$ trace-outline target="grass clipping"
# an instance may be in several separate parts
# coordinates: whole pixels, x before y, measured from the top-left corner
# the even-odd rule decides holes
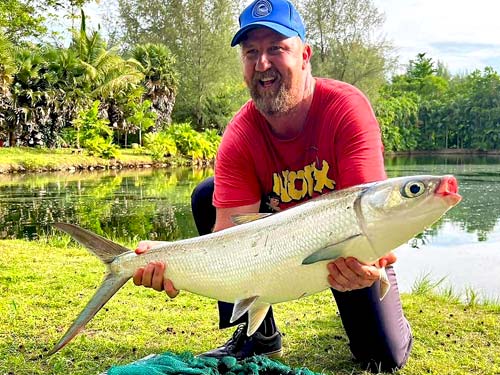
[[[68,245],[68,239],[56,244],[54,239],[49,243],[43,241],[31,242],[16,240],[0,241],[0,367],[0,374],[99,374],[116,365],[126,365],[153,353],[201,353],[224,343],[232,331],[217,329],[218,316],[215,301],[185,292],[171,301],[164,294],[126,284],[96,316],[79,335],[57,354],[47,358],[46,354],[62,335],[93,294],[100,283],[104,273],[104,267],[83,248]],[[414,345],[408,364],[398,373],[406,375],[441,374],[500,374],[500,336],[498,332],[500,321],[500,305],[492,303],[464,303],[450,293],[436,294],[427,288],[421,288],[415,293],[403,295],[403,306],[414,333]],[[353,361],[349,351],[347,339],[330,292],[326,291],[303,299],[274,306],[277,323],[284,336],[284,356],[280,361],[292,368],[305,368],[324,374],[347,375],[368,374]]]

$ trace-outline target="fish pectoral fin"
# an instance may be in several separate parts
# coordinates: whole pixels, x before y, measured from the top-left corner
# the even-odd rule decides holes
[[[256,302],[258,303],[253,303],[248,312],[247,336],[250,336],[257,331],[257,330],[262,323],[271,305],[269,303],[261,302]]]
[[[260,296],[253,296],[248,298],[237,300],[234,304],[232,315],[230,319],[230,323],[234,323],[236,321],[248,311],[254,303],[259,297]]]
[[[231,219],[234,224],[237,225],[248,223],[254,221],[273,215],[273,213],[253,213],[249,214],[240,214],[231,216]]]
[[[327,260],[334,260],[340,257],[345,253],[347,248],[354,245],[356,241],[354,241],[363,235],[357,234],[346,239],[336,243],[327,246],[313,253],[304,259],[302,262],[303,265],[307,265],[315,263],[320,261]]]
[[[380,301],[382,301],[390,290],[390,282],[388,278],[387,273],[385,268],[380,268],[379,271],[380,287],[379,291],[379,295]]]

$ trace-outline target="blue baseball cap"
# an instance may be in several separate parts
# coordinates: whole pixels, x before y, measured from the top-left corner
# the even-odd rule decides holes
[[[257,27],[267,27],[287,37],[299,36],[304,42],[305,38],[305,28],[301,18],[295,7],[290,1],[284,0],[256,0],[249,5],[241,14],[239,18],[239,22],[240,28],[233,38],[230,46],[233,47],[241,42],[246,32]]]

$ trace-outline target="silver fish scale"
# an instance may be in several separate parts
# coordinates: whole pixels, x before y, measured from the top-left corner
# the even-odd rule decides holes
[[[249,321],[246,334],[251,335],[258,327],[271,304],[296,299],[328,288],[326,263],[336,258],[352,256],[363,262],[373,262],[422,231],[437,220],[462,199],[457,193],[457,180],[452,176],[409,176],[358,186],[327,194],[275,215],[205,236],[163,244],[139,256],[123,247],[73,224],[59,222],[56,226],[84,245],[108,266],[108,271],[100,287],[64,335],[49,353],[54,354],[70,341],[114,294],[130,279],[136,269],[154,260],[165,262],[167,266],[165,276],[171,279],[176,287],[219,300],[236,303],[233,313],[235,319],[247,310]],[[386,294],[388,286],[381,278],[381,299]]]
[[[123,262],[131,272],[153,260],[163,261],[168,264],[165,274],[177,288],[220,300],[229,302],[257,295],[264,301],[271,303],[284,301],[320,291],[328,287],[326,262],[310,265],[302,265],[303,260],[317,250],[355,235],[360,231],[353,204],[358,195],[349,189],[343,195],[337,194],[335,199],[325,196],[298,206],[293,215],[286,211],[249,223],[240,225],[223,231],[160,246],[143,255],[132,257],[132,262]]]

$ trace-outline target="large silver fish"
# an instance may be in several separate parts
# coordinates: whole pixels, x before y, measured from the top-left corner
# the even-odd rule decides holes
[[[259,327],[271,304],[297,299],[327,289],[327,263],[340,257],[354,257],[367,264],[375,264],[379,258],[406,242],[436,221],[449,209],[460,201],[456,179],[452,176],[413,176],[360,185],[326,194],[285,211],[270,215],[259,214],[234,217],[236,226],[208,235],[162,244],[141,255],[73,224],[56,223],[56,227],[66,232],[100,258],[107,266],[108,272],[98,290],[65,334],[48,354],[53,354],[67,344],[104,305],[132,276],[135,270],[153,261],[162,261],[168,264],[165,274],[177,288],[222,301],[234,303],[232,322],[247,312],[249,321],[247,334],[251,335]]]

